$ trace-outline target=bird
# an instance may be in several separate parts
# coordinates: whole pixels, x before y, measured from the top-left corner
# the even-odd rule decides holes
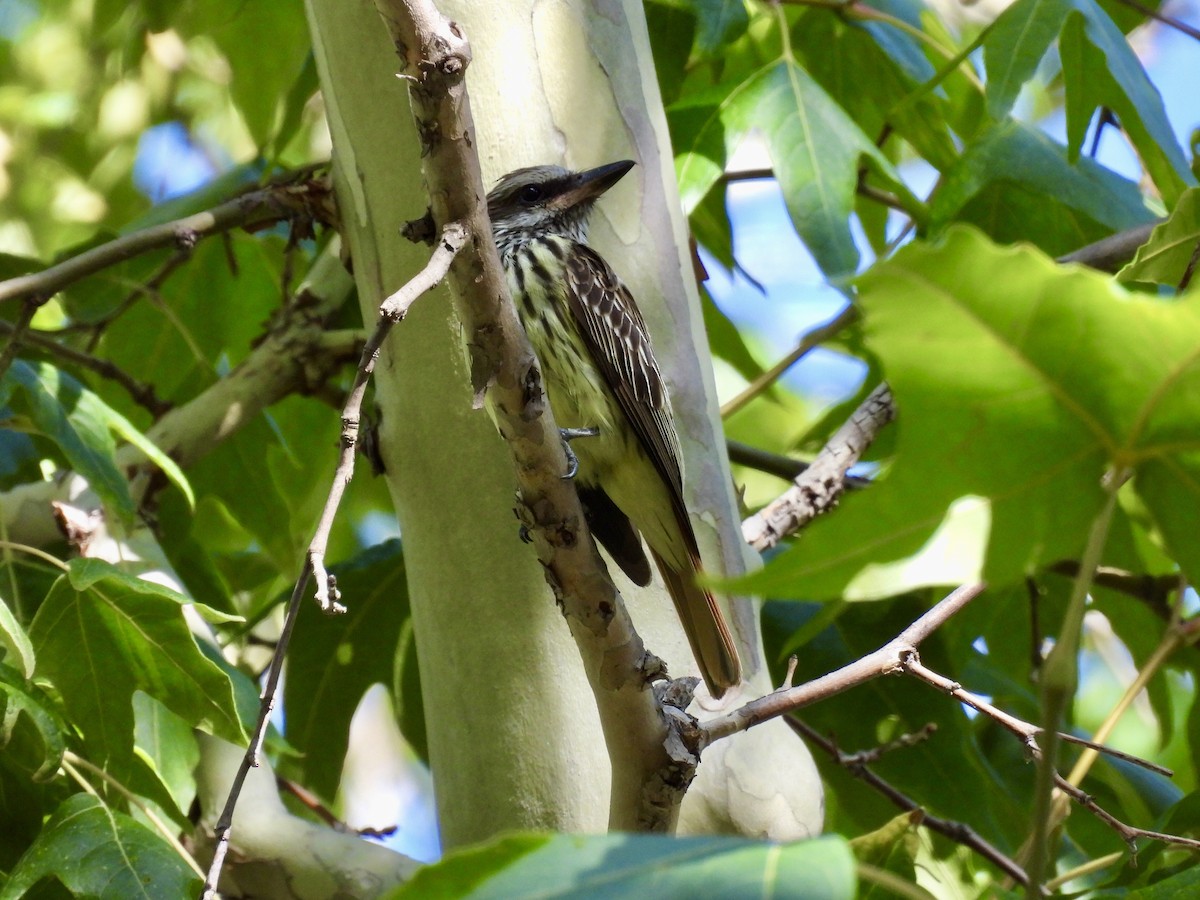
[[[579,172],[551,164],[520,168],[502,177],[487,195],[488,212],[498,253],[521,321],[540,364],[548,402],[563,433],[569,464],[593,535],[635,585],[648,586],[653,575],[639,536],[644,537],[675,608],[709,692],[716,699],[742,680],[736,647],[716,598],[695,580],[703,566],[684,498],[679,443],[664,380],[642,315],[631,293],[606,260],[587,244],[588,221],[595,202],[635,165],[627,159]]]

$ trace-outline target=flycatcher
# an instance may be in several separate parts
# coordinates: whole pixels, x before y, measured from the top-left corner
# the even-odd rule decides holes
[[[586,244],[587,221],[594,202],[634,166],[633,161],[621,161],[578,173],[551,165],[520,169],[502,177],[487,199],[496,244],[520,318],[542,367],[543,380],[556,421],[564,431],[599,429],[573,446],[578,461],[577,484],[592,533],[634,583],[649,584],[652,571],[637,534],[643,535],[669,592],[710,693],[717,698],[741,679],[740,662],[716,597],[695,583],[701,564],[696,538],[683,499],[679,444],[671,410],[646,327],[632,295],[605,260]]]

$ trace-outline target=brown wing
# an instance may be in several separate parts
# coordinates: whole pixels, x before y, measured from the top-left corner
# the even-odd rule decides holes
[[[573,253],[567,254],[568,301],[591,355],[656,468],[671,490],[674,501],[682,512],[682,480],[677,439],[659,368],[653,353],[645,323],[632,296],[602,257],[583,245],[576,245]]]
[[[621,511],[601,487],[576,484],[592,536],[604,547],[633,583],[642,586],[649,585],[652,576],[649,562],[637,532],[626,515]]]
[[[701,565],[697,543],[683,499],[678,443],[661,376],[651,348],[645,324],[633,298],[602,257],[579,244],[567,257],[567,298],[588,350],[636,435],[668,489],[679,534],[688,561],[668,562],[650,541],[651,550],[711,694],[716,698],[741,680],[741,671],[737,651],[714,594],[696,584],[695,577]]]

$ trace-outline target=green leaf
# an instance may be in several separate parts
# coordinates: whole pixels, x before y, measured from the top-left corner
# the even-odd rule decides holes
[[[10,764],[23,770],[33,782],[46,781],[58,771],[65,748],[64,728],[52,710],[51,701],[38,689],[17,671],[5,665],[0,665],[0,694],[3,698],[3,717],[0,721],[0,746]],[[23,735],[17,734],[23,721],[32,727],[32,733]]]
[[[1060,32],[1073,0],[1018,0],[1001,13],[992,25],[984,41],[984,62],[987,74],[987,90],[988,112],[995,120],[1003,119],[1011,110],[1023,85],[1033,77],[1042,58]]]
[[[252,342],[263,333],[265,320],[278,308],[280,293],[280,260],[277,251],[283,241],[276,235],[253,236],[238,232],[223,240],[203,241],[197,246],[187,265],[179,270],[163,290],[163,304],[137,303],[106,329],[100,345],[106,357],[126,371],[138,373],[139,379],[154,384],[159,397],[172,402],[186,402],[200,389],[216,381],[219,372],[237,364],[251,349]],[[216,315],[220,298],[236,298],[238,315]]]
[[[851,842],[856,860],[890,872],[909,882],[917,882],[915,860],[920,852],[920,838],[918,832],[921,814],[905,812],[895,816],[876,830],[855,837]],[[895,896],[890,892],[871,885],[863,888],[859,895],[860,900]]]
[[[588,836],[527,834],[506,836],[484,846],[452,854],[442,862],[421,870],[407,885],[389,895],[394,900],[412,897],[496,898],[538,896],[600,900],[607,898],[653,897],[657,900],[689,900],[696,897],[770,897],[785,900],[855,898],[855,863],[846,841],[833,835],[784,845],[727,837],[680,838],[627,834]]]
[[[1175,286],[1180,284],[1189,265],[1195,265],[1193,259],[1200,244],[1200,189],[1193,188],[1186,191],[1166,222],[1155,227],[1148,241],[1139,248],[1134,259],[1117,274],[1118,281],[1126,282],[1147,282]]]
[[[745,33],[749,22],[749,17],[743,0],[684,0],[685,5],[693,11],[697,22],[695,44],[697,54],[703,58],[718,57],[723,54],[728,45]]]
[[[124,523],[131,523],[134,515],[134,505],[125,479],[114,463],[115,446],[107,422],[96,418],[96,409],[104,405],[72,377],[47,364],[15,360],[0,381],[0,397],[8,395],[15,412],[27,415],[35,428],[58,446],[69,466],[86,479],[110,513]],[[96,402],[90,403],[83,399],[86,394]],[[25,402],[16,402],[19,395]]]
[[[259,148],[264,147],[275,133],[279,117],[281,100],[300,74],[312,44],[302,3],[293,0],[245,3],[239,0],[225,0],[221,2],[195,5],[190,27],[205,32],[217,43],[228,60],[233,77],[229,90]]]
[[[804,68],[837,101],[867,135],[880,135],[885,124],[911,143],[926,160],[939,169],[947,168],[958,155],[947,121],[945,91],[940,87],[918,94],[917,88],[935,78],[935,71],[913,37],[890,23],[871,21],[847,23],[819,8],[798,18],[791,31],[793,44],[803,55]],[[877,0],[871,5],[921,30],[920,5],[902,0]]]
[[[87,480],[107,507],[125,523],[132,522],[133,504],[125,479],[117,469],[114,461],[115,445],[111,436],[115,434],[136,447],[179,488],[191,506],[195,502],[188,480],[176,463],[120,414],[70,376],[47,364],[26,362],[17,360],[4,376],[8,389],[21,389],[28,403],[15,406],[17,412],[26,411],[37,428],[58,445],[72,468]],[[6,392],[0,386],[0,397]]]
[[[936,245],[912,245],[859,280],[866,344],[879,358],[900,410],[897,458],[889,475],[870,490],[848,497],[837,514],[817,521],[797,546],[745,581],[757,591],[855,599],[883,597],[922,585],[953,585],[982,579],[997,585],[1018,580],[1041,564],[1078,557],[1103,498],[1101,478],[1110,467],[1135,470],[1137,490],[1170,549],[1192,578],[1200,574],[1200,550],[1191,538],[1200,526],[1200,301],[1167,303],[1127,294],[1101,274],[1059,266],[1030,248],[997,248],[972,230],[955,227]]]
[[[1183,189],[1196,183],[1167,116],[1160,92],[1150,80],[1123,34],[1092,0],[1075,0],[1079,11],[1067,17],[1060,39],[1060,50],[1066,94],[1067,142],[1073,158],[1080,153],[1094,111],[1105,105],[1115,112],[1125,132],[1136,148],[1142,163],[1167,204],[1174,205]]]
[[[190,469],[192,480],[201,494],[220,500],[239,526],[256,539],[279,571],[291,572],[301,558],[305,540],[315,520],[297,520],[291,514],[282,488],[267,465],[268,451],[280,444],[281,436],[264,417],[258,417],[225,440]],[[317,483],[312,474],[320,459],[321,442],[315,440],[310,449],[308,479],[310,486]],[[330,472],[336,455],[336,444],[326,444]],[[329,423],[336,423],[336,417],[327,417]]]
[[[20,897],[43,878],[54,877],[75,895],[110,900],[147,899],[194,896],[199,890],[200,880],[174,850],[159,836],[129,816],[106,807],[93,795],[77,794],[61,804],[48,821],[37,839],[17,864],[0,893],[0,900],[13,900]]]
[[[27,633],[6,602],[0,597],[0,648],[5,651],[0,660],[17,670],[26,678],[32,677],[35,665],[35,654]]]
[[[29,633],[38,656],[38,674],[50,679],[61,696],[69,716],[82,732],[90,755],[120,778],[128,770],[132,754],[134,731],[132,696],[137,689],[153,697],[192,724],[235,743],[244,740],[229,678],[200,652],[183,616],[183,599],[165,587],[131,577],[98,560],[72,560],[70,575],[57,580],[35,616]]]
[[[693,238],[714,256],[718,262],[727,270],[733,270],[736,265],[734,257],[732,230],[726,204],[727,193],[724,184],[716,184],[709,192],[691,211],[688,217],[688,222]]]
[[[730,115],[744,133],[756,128],[763,132],[793,224],[826,275],[832,278],[852,273],[857,267],[859,256],[850,232],[849,218],[854,206],[860,158],[905,195],[891,164],[875,145],[801,67],[783,61],[758,76],[730,105]]]
[[[304,111],[315,93],[319,90],[318,76],[314,56],[310,50],[299,73],[290,87],[284,100],[280,127],[274,138],[274,154],[278,155],[298,133],[303,122]]]
[[[1121,31],[1094,0],[1019,0],[1007,8],[996,21],[984,43],[989,114],[1000,120],[1010,111],[1022,85],[1031,78],[1051,42],[1061,34],[1060,49],[1066,93],[1068,145],[1073,159],[1078,153],[1094,110],[1102,104],[1116,112],[1164,199],[1171,205],[1185,186],[1194,182],[1159,95]]]
[[[647,26],[654,55],[654,67],[663,101],[668,104],[677,98],[687,75],[687,65],[692,53],[697,23],[694,12],[686,2],[648,0],[643,5]]]
[[[158,467],[171,483],[179,489],[190,507],[194,507],[195,498],[187,478],[173,459],[162,451],[123,416],[111,408],[95,394],[85,388],[79,396],[78,405],[79,414],[93,419],[142,452],[151,463]]]
[[[751,353],[737,327],[713,301],[708,291],[702,286],[700,291],[701,305],[705,328],[713,355],[729,363],[740,375],[750,381],[762,374],[762,367]]]
[[[425,764],[429,764],[428,738],[420,680],[419,657],[411,616],[404,621],[397,643],[392,680],[392,700],[397,722],[401,733],[417,755]]]
[[[302,607],[290,648],[284,703],[287,713],[287,740],[306,755],[302,762],[306,783],[328,800],[335,797],[347,745],[350,720],[367,687],[375,683],[390,684],[401,629],[409,614],[406,577],[400,541],[391,539],[332,569],[348,612],[338,616],[323,616],[314,603],[306,602]]]
[[[1030,241],[1050,255],[1059,255],[1153,218],[1136,185],[1084,157],[1069,164],[1063,149],[1038,130],[1010,120],[984,130],[949,171],[931,200],[929,234],[936,235],[953,221],[973,223],[998,242]]]
[[[763,132],[794,225],[825,273],[832,278],[854,272],[859,256],[850,232],[849,217],[853,210],[860,157],[904,196],[910,196],[895,174],[889,161],[860,129],[805,71],[792,62],[780,61],[761,68],[737,83],[724,85],[692,97],[672,109],[671,123],[677,149],[676,167],[685,209],[690,213],[708,193],[723,172],[726,158],[751,131]]]
[[[158,597],[180,605],[190,605],[208,621],[219,624],[243,621],[242,617],[224,613],[197,602],[169,586],[137,577],[103,560],[92,558],[71,559],[67,576],[75,590],[82,592],[103,581],[129,592]]]
[[[178,820],[183,816],[182,826],[186,821],[186,814],[196,793],[195,771],[200,759],[199,749],[191,725],[151,697],[139,691],[134,693],[135,739],[135,757],[142,765],[135,764],[131,783],[141,795],[154,798],[164,811]],[[160,796],[151,790],[161,790],[165,796]]]

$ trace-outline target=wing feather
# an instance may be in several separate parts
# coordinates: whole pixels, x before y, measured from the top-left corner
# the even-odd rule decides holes
[[[567,257],[568,302],[592,357],[617,400],[620,407],[659,473],[670,488],[674,502],[687,522],[682,496],[682,480],[677,437],[659,366],[654,356],[645,322],[631,294],[603,258],[584,245],[578,243]]]

